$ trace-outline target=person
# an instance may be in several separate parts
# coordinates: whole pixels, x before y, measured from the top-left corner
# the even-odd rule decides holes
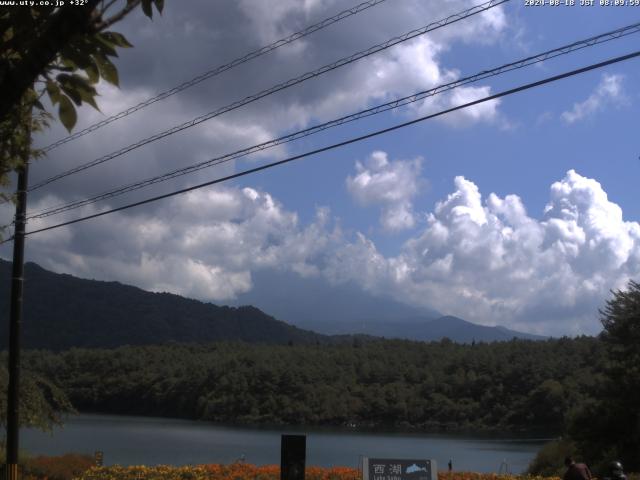
[[[609,468],[609,477],[606,477],[607,480],[627,480],[627,478],[623,471],[623,466],[619,461],[615,461],[610,463]]]
[[[564,462],[567,469],[566,473],[564,475],[563,480],[592,480],[592,476],[590,471],[586,464],[582,463],[577,463],[570,457],[566,457]]]
[[[452,470],[452,460],[450,459],[448,463],[448,471],[451,472]],[[626,480],[626,478],[624,479]]]

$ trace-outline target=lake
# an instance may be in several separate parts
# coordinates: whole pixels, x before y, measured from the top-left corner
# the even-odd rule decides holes
[[[249,464],[280,464],[280,435],[284,433],[307,434],[307,465],[357,467],[360,456],[435,459],[439,469],[446,469],[448,460],[452,459],[454,470],[498,472],[505,461],[511,473],[522,473],[545,441],[544,439],[497,437],[492,438],[455,435],[390,433],[366,433],[354,431],[335,431],[311,429],[262,429],[220,426],[212,423],[171,419],[89,414],[83,414],[68,418],[63,428],[56,428],[52,435],[29,429],[21,430],[20,447],[33,454],[57,455],[69,452],[93,454],[97,450],[104,451],[104,465],[130,465],[230,463],[244,457]]]

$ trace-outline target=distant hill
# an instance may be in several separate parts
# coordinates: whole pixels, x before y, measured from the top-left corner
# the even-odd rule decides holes
[[[413,307],[386,297],[375,296],[352,284],[331,285],[321,278],[304,278],[292,272],[262,271],[253,274],[254,288],[238,297],[236,305],[251,304],[290,324],[327,335],[341,335],[358,334],[423,341],[438,341],[445,337],[460,343],[504,341],[514,338],[537,340],[546,338],[499,327],[488,327],[472,323],[454,316],[445,316],[434,309]]]
[[[175,343],[204,343],[218,341],[240,341],[271,344],[343,343],[352,341],[355,334],[365,341],[371,336],[426,341],[438,341],[445,337],[460,343],[502,341],[514,338],[537,339],[545,338],[496,327],[481,326],[453,316],[442,316],[432,310],[415,309],[390,300],[373,297],[348,287],[341,290],[335,287],[304,283],[308,290],[291,284],[294,279],[283,277],[280,287],[266,287],[267,279],[260,279],[256,289],[274,293],[272,298],[261,302],[278,310],[277,316],[287,314],[286,320],[296,326],[280,321],[254,306],[219,306],[167,293],[153,293],[119,283],[82,279],[66,274],[57,274],[46,270],[33,263],[25,263],[25,300],[22,339],[24,347],[63,350],[73,347],[110,348],[125,345],[145,345]],[[8,319],[9,307],[10,262],[0,260],[0,318]],[[8,333],[7,323],[4,319],[0,330],[0,346],[6,349]],[[301,299],[314,293],[314,287],[318,297],[310,299],[305,310]],[[291,287],[288,298],[281,289]],[[281,305],[292,303],[292,309]],[[295,311],[299,317],[291,318]]]
[[[327,326],[357,323],[364,319],[374,319],[383,322],[406,318],[427,318],[434,319],[444,315],[434,309],[413,307],[399,302],[388,296],[376,296],[351,283],[332,285],[324,279],[316,277],[304,278],[295,273],[270,270],[252,272],[253,289],[238,296],[235,305],[253,305],[290,324],[316,331],[325,331]]]
[[[23,322],[22,343],[25,348],[67,349],[71,347],[100,347],[109,348],[127,344],[132,345],[164,344],[171,342],[205,342],[229,340],[275,344],[329,342],[328,337],[298,328],[277,320],[253,306],[229,307],[200,302],[169,293],[154,293],[118,283],[82,279],[66,274],[57,274],[46,270],[33,263],[25,263],[24,317]],[[11,262],[0,260],[0,315],[3,320],[0,332],[1,346],[6,349],[8,335],[9,295]]]
[[[500,326],[491,327],[475,324],[454,316],[441,316],[437,318],[419,317],[389,321],[370,320],[364,319],[339,322],[328,322],[322,326],[300,323],[299,327],[308,328],[328,335],[345,334],[361,334],[389,338],[407,339],[421,341],[438,341],[445,337],[459,343],[506,341],[515,338],[533,340],[542,340],[546,337],[514,331]]]

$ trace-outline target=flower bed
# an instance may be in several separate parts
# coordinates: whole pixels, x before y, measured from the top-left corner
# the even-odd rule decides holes
[[[79,480],[240,480],[280,480],[280,467],[275,465],[261,466],[239,463],[228,465],[221,465],[217,464],[179,467],[163,466],[148,467],[142,466],[125,467],[117,466],[93,468],[76,479]],[[358,480],[360,477],[357,469],[345,467],[334,467],[330,468],[316,467],[306,467],[306,480]],[[548,479],[541,477],[524,477],[512,475],[485,474],[469,472],[442,472],[438,474],[439,480],[514,480],[518,479],[535,480],[560,480],[555,478]]]

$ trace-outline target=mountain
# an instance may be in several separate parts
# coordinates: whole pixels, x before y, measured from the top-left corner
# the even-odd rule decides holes
[[[262,309],[252,306],[219,306],[167,293],[153,293],[119,283],[82,279],[66,274],[57,274],[46,270],[33,263],[26,263],[22,344],[26,348],[61,350],[73,347],[108,348],[124,345],[142,345],[176,343],[203,343],[217,341],[240,341],[277,344],[296,343],[335,343],[352,341],[352,335],[373,336],[424,341],[438,341],[445,337],[460,343],[502,341],[514,338],[537,339],[545,338],[513,331],[502,327],[485,327],[451,316],[443,316],[432,310],[417,309],[386,298],[378,298],[362,292],[354,286],[331,287],[320,280],[308,280],[282,273],[279,277],[257,276],[254,289],[260,293],[240,297],[244,301],[254,300]],[[0,260],[0,318],[9,319],[10,262]],[[0,347],[7,347],[7,320],[0,332]],[[288,322],[280,321],[261,310],[265,310]]]
[[[441,316],[437,318],[420,317],[389,321],[369,320],[364,319],[352,321],[338,322],[329,322],[320,329],[304,323],[297,325],[303,328],[308,328],[329,335],[338,335],[359,334],[389,338],[407,339],[421,341],[438,341],[445,337],[459,343],[506,341],[515,338],[533,340],[544,340],[546,337],[515,331],[499,326],[490,327],[476,324],[454,316]]]
[[[329,342],[330,338],[281,322],[252,306],[230,307],[201,302],[166,293],[154,293],[118,283],[82,279],[66,274],[57,274],[46,270],[33,263],[25,263],[24,310],[22,344],[25,348],[67,349],[71,347],[100,347],[109,348],[127,344],[132,345],[160,344],[172,342],[206,342],[226,340],[279,344]],[[11,263],[0,259],[0,318],[8,319]],[[7,320],[4,320],[0,335],[2,346],[6,348],[8,335]]]
[[[380,322],[393,321],[397,319],[408,318],[435,319],[443,315],[434,309],[413,307],[396,301],[389,296],[375,296],[364,291],[356,285],[348,283],[333,286],[321,278],[304,278],[295,273],[273,271],[252,272],[253,289],[239,296],[233,305],[253,305],[288,323],[316,331],[336,330],[338,334],[343,325],[361,324],[363,320],[373,320]]]
[[[511,330],[501,326],[495,326],[491,327],[475,324],[454,316],[444,316],[426,322],[418,328],[414,325],[413,333],[417,339],[428,341],[429,340],[435,340],[445,337],[449,338],[461,343],[501,341],[507,341],[515,338],[533,340],[544,340],[546,337]]]
[[[356,334],[423,341],[437,341],[445,337],[460,343],[469,343],[473,341],[506,341],[515,338],[541,340],[545,337],[510,330],[503,327],[488,327],[472,323],[454,316],[444,316],[435,309],[411,307],[387,297],[378,297],[363,291],[355,285],[343,284],[334,286],[319,278],[303,278],[293,272],[255,272],[252,278],[254,286],[252,290],[239,296],[235,304],[251,304],[290,324],[327,335],[341,335]]]

